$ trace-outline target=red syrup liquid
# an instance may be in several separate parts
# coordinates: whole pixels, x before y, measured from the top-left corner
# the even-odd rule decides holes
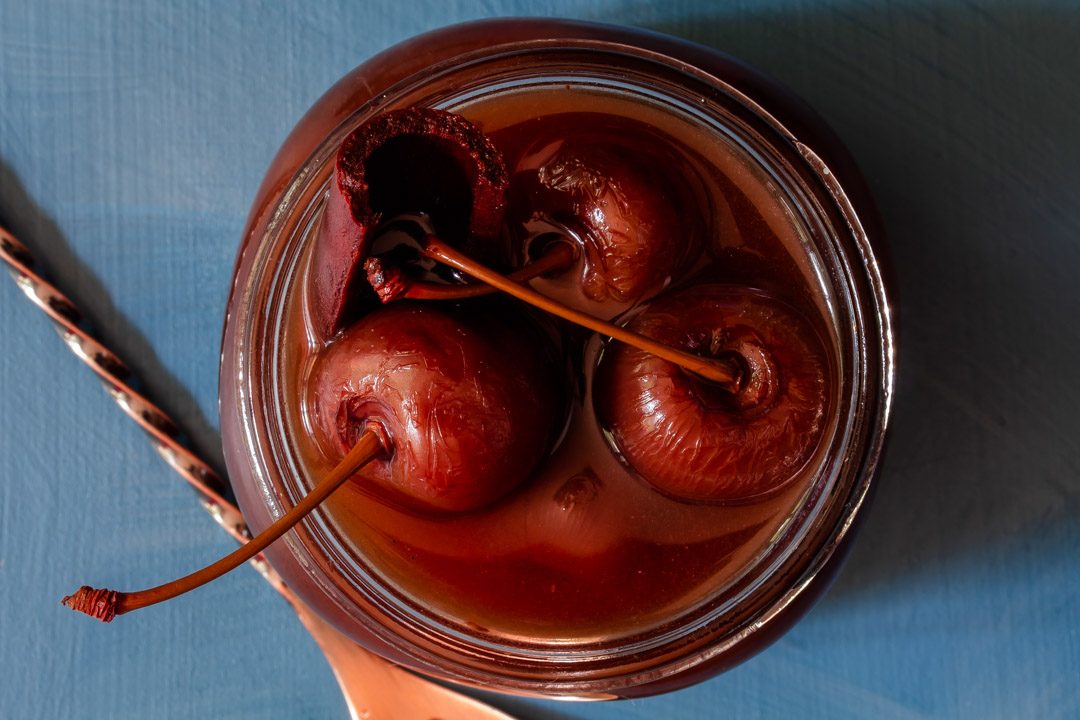
[[[594,413],[592,384],[605,340],[559,324],[568,356],[569,411],[558,441],[530,479],[498,503],[466,514],[434,515],[406,510],[351,482],[325,504],[333,525],[388,588],[454,624],[508,640],[518,638],[534,642],[620,638],[653,629],[707,601],[748,572],[784,530],[814,478],[836,426],[833,408],[826,408],[825,429],[813,455],[798,476],[771,495],[749,502],[725,505],[678,501],[655,490],[622,461]],[[676,208],[677,237],[661,236],[670,267],[645,285],[644,298],[587,291],[589,268],[581,263],[561,275],[531,281],[535,289],[591,314],[622,321],[648,308],[649,297],[703,281],[759,289],[793,307],[817,326],[829,354],[828,396],[835,395],[836,342],[824,289],[815,273],[816,261],[790,203],[746,152],[686,117],[610,93],[559,87],[494,95],[452,109],[482,127],[505,157],[510,170],[529,168],[532,157],[573,136],[595,134],[629,143],[639,166],[654,170]],[[286,396],[297,399],[286,418],[309,479],[320,477],[333,466],[337,456],[314,439],[310,375],[325,345],[317,338],[300,291],[289,299],[283,376]],[[545,219],[510,212],[503,237],[518,262],[527,254],[530,240],[552,229]]]

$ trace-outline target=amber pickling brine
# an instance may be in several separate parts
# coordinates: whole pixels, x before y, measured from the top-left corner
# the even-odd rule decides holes
[[[826,588],[849,545],[881,458],[894,381],[894,338],[877,215],[848,154],[815,116],[784,89],[721,53],[672,38],[625,28],[551,20],[494,20],[462,25],[423,35],[376,56],[343,78],[301,120],[276,157],[256,198],[238,257],[223,341],[221,407],[226,459],[241,509],[255,532],[282,515],[327,472],[374,417],[397,451],[362,471],[301,526],[266,551],[269,560],[304,601],[351,638],[395,662],[447,680],[513,693],[596,699],[632,697],[674,690],[724,670],[757,652],[791,626]],[[403,299],[397,286],[371,287],[407,267],[378,213],[365,215],[347,203],[370,201],[390,214],[417,212],[469,256],[510,274],[546,257],[550,262],[527,285],[567,306],[739,369],[735,391],[503,296],[470,293],[450,299]],[[337,164],[342,145],[369,164],[354,173],[362,194],[343,199]],[[425,282],[461,285],[467,278],[427,262]],[[392,398],[362,395],[396,377]],[[451,477],[457,479],[414,488],[412,480]],[[362,242],[347,239],[362,215]]]

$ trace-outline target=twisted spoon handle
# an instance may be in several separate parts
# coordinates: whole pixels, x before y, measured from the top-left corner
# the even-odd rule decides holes
[[[182,444],[178,427],[167,415],[132,386],[133,378],[130,370],[117,356],[91,336],[85,328],[81,313],[67,297],[35,271],[37,263],[31,252],[8,231],[0,226],[0,256],[7,264],[12,277],[28,299],[52,319],[56,330],[70,350],[98,375],[106,390],[124,412],[145,431],[158,454],[197,491],[201,504],[226,531],[240,542],[250,539],[251,535],[239,510],[224,497],[226,485],[215,471]],[[264,575],[274,571],[260,567]]]

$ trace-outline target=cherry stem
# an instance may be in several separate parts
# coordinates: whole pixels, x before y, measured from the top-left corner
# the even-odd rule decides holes
[[[325,500],[360,468],[383,453],[386,449],[376,433],[369,430],[363,434],[341,461],[296,505],[257,536],[233,552],[204,568],[171,582],[149,589],[128,593],[82,586],[73,594],[62,599],[62,603],[71,609],[82,612],[105,622],[111,621],[113,617],[171,599],[212,581],[250,560],[289,530]]]
[[[402,297],[421,300],[448,300],[463,299],[484,296],[497,292],[498,288],[486,283],[478,283],[464,286],[422,281],[416,281],[411,284]],[[577,256],[575,249],[567,242],[554,242],[539,258],[505,277],[516,283],[523,283],[551,272],[567,268],[573,263]]]
[[[720,385],[732,394],[738,390],[742,372],[738,363],[734,358],[716,359],[706,358],[676,349],[645,336],[568,307],[480,264],[455,250],[433,235],[428,235],[424,244],[426,254],[430,257],[535,307],[556,316],[604,335],[661,358]]]

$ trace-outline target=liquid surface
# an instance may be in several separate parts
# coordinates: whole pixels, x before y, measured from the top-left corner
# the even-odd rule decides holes
[[[570,407],[562,437],[531,479],[495,505],[467,514],[438,516],[410,511],[379,500],[356,483],[339,490],[326,504],[333,523],[389,587],[455,624],[501,637],[540,641],[606,639],[648,630],[712,598],[752,566],[782,530],[803,497],[821,459],[820,448],[799,476],[770,497],[735,506],[677,501],[657,491],[623,463],[596,418],[592,401],[593,373],[603,349],[602,339],[560,325],[569,357]],[[652,280],[606,289],[589,282],[588,252],[572,272],[532,281],[533,288],[594,315],[622,320],[648,307],[648,297],[672,287],[706,281],[762,289],[831,329],[823,290],[816,282],[804,227],[768,177],[733,143],[670,111],[606,93],[560,88],[558,92],[540,89],[491,98],[454,109],[482,127],[506,157],[511,170],[530,167],[534,155],[553,152],[550,145],[587,127],[605,136],[631,138],[645,167],[652,163],[672,195],[677,212],[661,216],[665,223],[683,223],[678,233],[655,235],[667,246],[661,255],[636,256],[627,262],[654,267],[660,257],[674,258]],[[307,468],[309,485],[334,465],[334,456],[313,439],[309,373],[320,350],[300,292],[294,292],[290,300],[285,392],[298,400],[289,417],[298,451]],[[551,228],[524,213],[505,237],[512,253],[528,254],[528,240]],[[823,448],[836,421],[828,417]]]

